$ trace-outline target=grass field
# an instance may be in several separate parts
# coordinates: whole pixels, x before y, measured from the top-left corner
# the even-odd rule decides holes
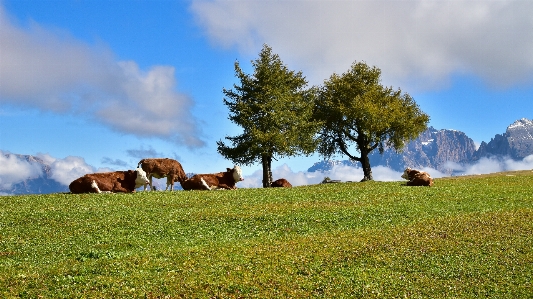
[[[533,170],[482,176],[436,179],[434,187],[407,187],[398,182],[376,182],[325,184],[285,189],[241,189],[233,191],[216,191],[139,192],[135,194],[61,194],[0,197],[0,298],[362,298],[533,298]]]

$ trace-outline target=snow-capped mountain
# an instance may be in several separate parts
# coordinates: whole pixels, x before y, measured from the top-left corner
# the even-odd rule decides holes
[[[474,156],[475,160],[485,157],[496,156],[507,156],[513,159],[518,160],[522,159],[529,155],[533,154],[533,120],[523,118],[514,122],[514,123],[507,127],[506,132],[502,134],[496,134],[489,143],[482,142],[478,150]]]
[[[420,168],[429,167],[449,175],[453,174],[453,169],[449,168],[451,162],[462,165],[474,162],[484,157],[505,157],[520,160],[533,153],[533,120],[522,118],[509,126],[503,135],[498,134],[488,143],[482,142],[477,151],[473,140],[463,132],[455,130],[438,130],[432,127],[423,132],[417,139],[407,144],[400,154],[391,149],[386,149],[381,156],[376,150],[369,157],[371,166],[385,166],[397,171],[402,171],[407,167]],[[339,164],[360,167],[360,163],[347,160],[337,161],[325,161],[316,162],[308,171],[323,171],[330,170],[334,165]]]
[[[371,166],[385,166],[397,171],[403,171],[406,166],[415,168],[430,167],[438,170],[442,172],[451,174],[452,169],[446,169],[446,163],[450,161],[458,163],[465,163],[469,161],[476,150],[474,142],[465,133],[454,130],[440,130],[430,127],[419,136],[416,140],[412,141],[406,145],[401,153],[397,153],[394,149],[387,149],[380,155],[378,151],[374,151],[369,157]],[[338,161],[329,161],[325,160],[314,164],[308,171],[322,170],[322,171],[331,169],[334,165],[339,164],[360,167],[359,162],[352,162],[348,160]]]

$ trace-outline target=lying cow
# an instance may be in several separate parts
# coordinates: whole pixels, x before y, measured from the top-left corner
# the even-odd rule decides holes
[[[284,187],[291,188],[292,186],[286,179],[282,178],[271,183],[271,187]]]
[[[232,169],[228,168],[226,172],[222,172],[213,174],[197,174],[185,181],[181,182],[181,184],[184,190],[205,190],[226,189],[230,190],[237,189],[236,183],[245,179],[242,176],[242,171],[239,166],[235,166]]]
[[[421,171],[409,168],[406,168],[402,176],[401,177],[409,181],[405,184],[408,186],[432,186],[433,184],[433,180],[430,175],[426,172],[425,171]]]
[[[143,159],[139,161],[138,166],[142,168],[147,174],[149,181],[150,189],[154,190],[152,183],[152,178],[155,177],[159,179],[167,177],[166,190],[170,189],[172,191],[174,187],[174,182],[182,182],[187,179],[186,175],[181,165],[178,161],[172,159],[166,158],[152,158],[150,159]],[[144,191],[146,191],[148,185],[144,185]]]
[[[71,182],[69,186],[71,193],[88,193],[123,192],[135,192],[135,189],[141,187],[149,182],[145,172],[140,167],[135,170],[121,171],[87,174]]]

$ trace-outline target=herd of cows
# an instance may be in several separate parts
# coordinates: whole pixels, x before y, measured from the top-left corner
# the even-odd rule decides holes
[[[178,161],[167,158],[151,158],[149,159],[142,159],[135,170],[119,171],[87,174],[71,182],[69,186],[71,193],[100,193],[133,192],[138,188],[144,186],[145,192],[149,184],[151,190],[155,190],[152,184],[152,178],[155,177],[159,179],[163,178],[167,179],[165,190],[173,190],[174,183],[179,182],[184,190],[196,190],[237,189],[236,183],[244,180],[241,169],[238,165],[227,169],[226,171],[212,174],[197,174],[188,179],[181,165]],[[401,178],[408,180],[406,186],[433,186],[433,180],[427,172],[407,168]],[[271,187],[293,187],[287,180],[282,178],[272,182]]]
[[[188,179],[181,165],[178,161],[167,158],[152,158],[150,159],[142,159],[135,170],[95,173],[87,174],[71,182],[69,186],[71,193],[100,193],[133,192],[144,185],[145,192],[149,184],[151,190],[155,190],[152,181],[153,177],[160,179],[165,177],[167,180],[165,190],[173,190],[174,183],[179,182],[184,190],[196,190],[237,189],[236,183],[244,180],[241,169],[238,165],[227,169],[226,171],[212,174],[197,174]],[[272,187],[292,187],[290,183],[284,179],[279,179],[272,183]]]

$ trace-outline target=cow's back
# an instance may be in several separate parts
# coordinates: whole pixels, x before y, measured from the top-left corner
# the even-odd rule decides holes
[[[158,159],[148,158],[139,160],[138,167],[141,167],[147,174],[149,173],[153,173],[154,169],[156,169],[159,167],[158,164]]]
[[[180,182],[184,190],[206,190],[204,183],[211,189],[213,188],[216,189],[222,184],[226,185],[231,188],[235,187],[235,182],[230,173],[228,176],[228,172],[219,172],[221,173],[207,174],[197,174],[190,178],[182,182]]]
[[[175,180],[181,182],[187,179],[186,175],[181,164],[177,161],[173,159],[165,158],[151,158],[147,159],[143,159],[137,164],[148,174],[154,175],[159,178],[168,176],[172,176]]]
[[[133,192],[135,189],[135,181],[137,177],[137,172],[130,170],[126,171],[121,171],[87,174],[73,181],[69,186],[70,191],[73,193],[80,193],[97,192],[90,186],[94,180],[98,187],[101,191],[118,192]]]

